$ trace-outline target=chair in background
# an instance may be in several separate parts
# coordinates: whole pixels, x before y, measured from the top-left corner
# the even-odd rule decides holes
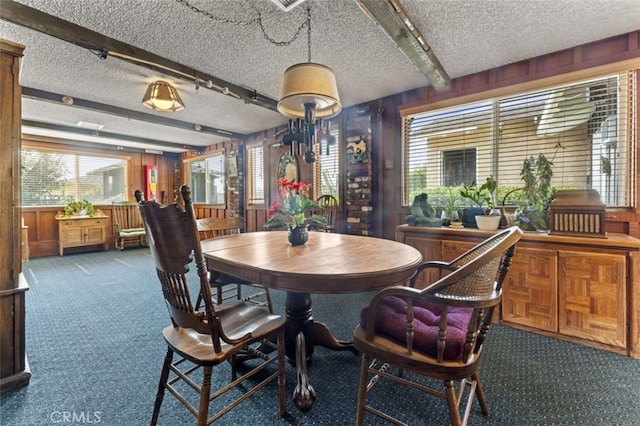
[[[315,222],[311,224],[310,229],[327,232],[335,232],[336,227],[338,204],[336,198],[331,195],[322,195],[317,200],[317,202],[320,207],[315,213],[326,218],[326,223],[319,223]]]
[[[136,191],[136,197],[149,239],[149,246],[172,323],[163,330],[163,335],[168,347],[159,383],[151,424],[156,425],[166,389],[196,417],[198,425],[207,425],[216,421],[243,401],[274,380],[278,380],[279,414],[285,416],[284,317],[270,313],[265,309],[239,301],[217,309],[212,300],[205,262],[201,247],[189,187],[180,187],[185,208],[172,204],[162,207],[154,201],[144,202],[141,190]],[[196,310],[192,304],[187,278],[189,268],[193,263],[196,267],[199,284],[197,290],[203,294],[204,312]],[[212,390],[212,369],[231,369],[231,382],[217,390]],[[239,378],[236,356],[240,351],[254,355],[253,359],[243,364],[243,374]],[[209,405],[220,402],[217,412],[209,417]],[[203,376],[201,383],[193,377],[201,368]],[[193,396],[187,395],[193,388],[199,395],[195,404]],[[227,395],[222,402],[217,398]]]
[[[494,308],[501,301],[501,288],[513,256],[516,243],[523,233],[518,227],[512,227],[496,234],[450,262],[425,262],[419,266],[410,286],[393,286],[380,291],[361,313],[361,321],[354,331],[354,345],[362,353],[356,424],[363,425],[365,410],[396,424],[404,423],[368,404],[369,394],[380,379],[387,379],[447,400],[451,425],[467,424],[474,397],[478,398],[483,415],[488,416],[488,408],[478,373],[479,364]],[[421,290],[414,287],[419,274],[430,267],[440,271],[440,279]],[[420,375],[444,381],[444,388],[429,387],[415,380]],[[468,390],[462,420],[460,413],[460,403],[465,394]],[[391,372],[392,367],[398,367],[398,375]],[[393,396],[388,393],[383,399]]]
[[[257,284],[238,279],[209,269],[211,287],[215,290],[213,294],[214,300],[217,304],[221,304],[225,301],[230,300],[241,300],[253,303],[259,306],[268,307],[269,311],[273,313],[273,309],[271,301],[271,296],[268,289]],[[245,221],[243,217],[225,218],[218,218],[211,217],[199,219],[196,221],[201,240],[221,237],[226,235],[237,234],[245,231]],[[243,295],[243,286],[250,286],[252,291]],[[201,305],[201,297],[199,296],[196,305],[196,309],[199,309]]]
[[[135,242],[137,246],[142,246],[146,245],[146,234],[139,211],[137,203],[125,201],[126,202],[113,202],[113,214],[115,241],[116,249],[123,250],[128,242]]]

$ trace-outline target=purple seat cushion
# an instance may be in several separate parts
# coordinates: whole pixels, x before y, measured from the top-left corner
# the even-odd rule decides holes
[[[418,300],[414,306],[414,347],[432,356],[437,356],[437,342],[442,309],[442,305]],[[406,344],[406,320],[407,304],[404,299],[394,296],[390,296],[383,299],[377,308],[375,322],[376,331]],[[444,359],[452,360],[461,359],[463,352],[468,324],[473,310],[469,308],[449,307],[447,313],[447,327],[445,341]],[[367,307],[361,311],[361,324],[366,330]]]

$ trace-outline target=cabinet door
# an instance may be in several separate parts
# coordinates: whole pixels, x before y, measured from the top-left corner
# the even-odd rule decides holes
[[[74,226],[71,224],[63,224],[62,234],[63,246],[66,247],[71,247],[80,245],[84,244],[84,233],[83,228],[78,226]]]
[[[440,240],[421,238],[423,237],[414,237],[407,235],[405,239],[405,243],[417,249],[423,255],[423,261],[442,260],[441,245]],[[416,288],[423,288],[440,278],[437,271],[433,270],[425,270],[416,283]]]
[[[449,262],[453,260],[478,244],[478,242],[443,240],[442,243],[442,261]]]
[[[105,240],[105,232],[103,222],[102,220],[97,220],[91,224],[86,224],[85,230],[86,234],[86,244],[102,244]]]
[[[507,276],[503,284],[502,313],[503,320],[548,331],[557,332],[558,327],[557,318],[557,288],[557,258],[555,250],[530,248],[525,246],[518,245]]]
[[[592,253],[565,251],[559,251],[559,278],[561,285],[559,296],[559,331],[564,334],[626,348],[626,256],[622,254]]]

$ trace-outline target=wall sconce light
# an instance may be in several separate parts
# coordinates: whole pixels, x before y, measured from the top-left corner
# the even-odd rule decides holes
[[[149,85],[143,99],[142,104],[156,111],[163,112],[184,110],[184,104],[176,89],[167,82],[159,80],[150,84]]]

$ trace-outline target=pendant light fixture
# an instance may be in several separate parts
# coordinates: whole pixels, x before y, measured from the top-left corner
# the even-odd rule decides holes
[[[184,104],[177,91],[172,85],[165,81],[160,80],[150,83],[143,98],[142,104],[156,111],[163,112],[184,110]]]
[[[283,144],[290,146],[291,154],[300,154],[302,145],[306,148],[304,156],[305,162],[312,163],[316,160],[313,148],[316,137],[316,121],[331,118],[339,114],[342,108],[337,89],[335,74],[329,67],[311,62],[311,15],[309,7],[307,10],[308,62],[296,64],[290,67],[285,71],[281,88],[281,97],[277,107],[278,111],[289,118],[289,132],[283,136]],[[319,126],[322,131],[322,123],[320,122]]]

